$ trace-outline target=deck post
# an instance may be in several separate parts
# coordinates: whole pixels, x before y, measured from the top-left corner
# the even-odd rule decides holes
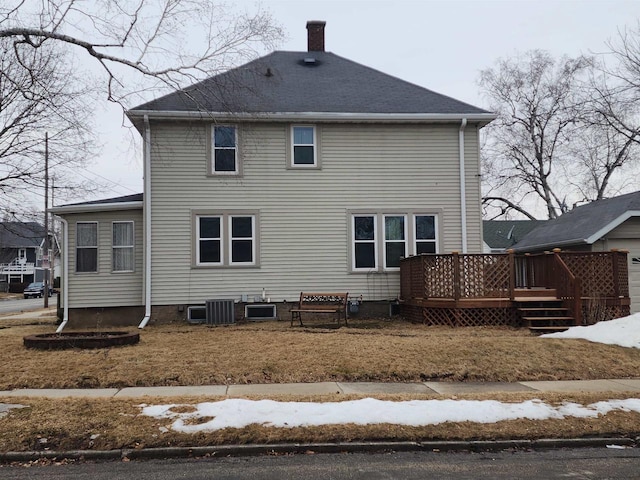
[[[525,270],[524,274],[525,280],[525,284],[520,287],[530,288],[533,284],[533,266],[531,258],[532,258],[530,253],[525,253],[524,256],[523,262]]]
[[[617,249],[611,249],[612,255],[611,254],[612,264],[613,280],[614,292],[614,296],[619,299],[620,295],[619,274],[619,253]]]
[[[426,299],[429,298],[429,289],[428,287],[429,283],[426,271],[426,264],[427,258],[425,255],[421,255],[417,258],[421,259],[419,265],[420,269],[420,275],[423,280],[422,283],[422,298]]]
[[[509,297],[512,302],[515,297],[515,287],[516,283],[515,278],[516,273],[515,266],[515,257],[513,249],[507,250],[509,262]]]
[[[573,308],[574,312],[574,321],[576,326],[582,326],[582,303],[581,292],[582,278],[575,278],[574,299],[574,304]]]
[[[453,250],[452,254],[453,262],[453,271],[454,277],[453,279],[454,299],[457,307],[458,302],[460,298],[460,265],[459,252]]]

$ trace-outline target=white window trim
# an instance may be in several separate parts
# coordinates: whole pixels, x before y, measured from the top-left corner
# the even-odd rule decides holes
[[[217,124],[212,126],[210,132],[210,136],[211,152],[209,162],[210,162],[209,173],[214,176],[236,176],[240,175],[240,168],[239,164],[240,160],[239,149],[239,143],[238,126],[233,124]],[[216,150],[231,150],[231,147],[216,147],[215,142],[215,132],[216,128],[222,128],[220,127],[234,128],[234,140],[235,146],[233,147],[234,153],[234,159],[235,171],[217,171],[215,168],[215,154]]]
[[[300,124],[290,125],[290,168],[303,169],[307,168],[316,169],[319,167],[318,162],[318,146],[317,129],[315,125]],[[295,164],[295,146],[313,146],[313,164]],[[294,128],[312,128],[313,132],[313,144],[296,144],[295,141]]]
[[[232,210],[195,210],[191,212],[192,220],[192,255],[191,268],[254,268],[260,266],[260,215],[258,211]],[[250,217],[252,220],[252,262],[232,262],[232,238],[231,219],[237,217]],[[220,247],[221,251],[220,262],[200,262],[200,218],[214,218],[212,217],[220,218],[220,237],[215,239],[220,241]],[[248,237],[237,237],[248,241]]]
[[[351,270],[354,272],[369,272],[378,270],[379,263],[378,230],[378,221],[377,219],[378,215],[374,213],[351,213]],[[356,267],[356,258],[355,247],[356,243],[374,243],[374,267]],[[374,223],[374,236],[373,240],[355,240],[356,233],[355,222],[356,217],[373,217]]]
[[[412,221],[413,239],[413,254],[415,255],[417,251],[417,246],[418,242],[431,242],[431,240],[417,239],[417,230],[415,227],[416,217],[425,216],[429,216],[434,218],[434,223],[435,237],[432,242],[435,244],[435,254],[438,254],[440,250],[439,239],[439,215],[432,213],[414,213],[411,215]]]
[[[255,215],[247,214],[229,214],[228,217],[228,265],[239,266],[254,266],[256,263],[256,226]],[[233,252],[233,240],[248,240],[250,239],[252,243],[252,262],[234,262],[232,258]],[[247,217],[251,218],[252,237],[233,237],[232,226],[233,218],[241,218],[243,217]]]
[[[417,248],[415,222],[416,216],[427,216],[434,217],[435,237],[435,244],[436,254],[440,252],[441,238],[442,233],[440,229],[442,210],[438,209],[427,211],[408,209],[383,209],[376,211],[355,209],[347,211],[347,220],[349,227],[349,233],[348,237],[349,243],[348,249],[349,257],[348,262],[349,272],[356,274],[368,273],[399,272],[399,267],[386,267],[386,257],[384,223],[386,217],[405,216],[405,252],[406,256],[416,255]],[[374,237],[375,267],[369,268],[355,268],[355,217],[364,217],[374,217]]]
[[[387,243],[404,243],[404,248],[405,256],[407,255],[409,250],[408,235],[408,225],[409,219],[414,217],[407,214],[399,214],[388,213],[382,214],[381,227],[382,225],[383,234],[381,240],[383,245],[382,258],[384,271],[399,271],[401,267],[387,267],[386,246]],[[396,240],[386,240],[386,217],[403,217],[404,220],[403,225],[403,234],[404,240],[400,241]]]
[[[100,234],[99,229],[99,223],[96,221],[77,221],[75,229],[75,249],[76,247],[75,256],[75,274],[85,275],[86,274],[95,274],[99,272],[99,262],[100,258],[99,253],[99,238]],[[78,249],[90,249],[88,248],[95,249],[96,253],[96,270],[92,271],[78,271],[78,254],[77,256]],[[78,224],[94,224],[96,227],[96,246],[78,246]]]
[[[122,220],[124,221],[113,221],[112,224],[111,234],[112,244],[112,273],[130,273],[135,272],[135,226],[134,221]],[[127,223],[131,224],[132,232],[132,245],[115,245],[113,242],[113,237],[115,226],[115,224],[124,224]],[[131,257],[132,259],[132,269],[128,270],[115,270],[114,259],[115,258],[114,254],[116,249],[130,249],[132,253]]]
[[[224,263],[224,237],[223,239],[224,232],[223,215],[217,214],[200,214],[195,216],[195,232],[196,236],[195,241],[195,264],[198,266],[222,266]],[[220,243],[220,262],[200,262],[200,242],[203,240],[218,240]],[[220,237],[210,237],[202,238],[200,234],[200,218],[218,218],[220,223]]]

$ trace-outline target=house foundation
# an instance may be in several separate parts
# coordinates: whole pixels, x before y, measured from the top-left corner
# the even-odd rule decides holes
[[[69,319],[66,329],[97,329],[109,327],[137,327],[144,316],[145,306],[131,306],[129,307],[102,307],[69,309]],[[357,304],[347,306],[349,319],[380,319],[399,318],[400,312],[399,305],[394,301],[364,301]],[[165,305],[153,306],[149,325],[180,324],[189,322],[188,317],[189,307],[204,307],[204,304],[181,304],[177,305]],[[245,306],[275,305],[276,319],[269,318],[264,320],[290,321],[291,317],[290,311],[298,302],[247,303],[235,302],[234,307],[235,322],[250,321],[261,321],[255,318],[245,319]],[[321,315],[305,314],[305,319],[328,320],[328,315]]]

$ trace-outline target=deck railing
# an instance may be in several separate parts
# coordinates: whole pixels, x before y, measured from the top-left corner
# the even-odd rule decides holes
[[[628,297],[628,278],[627,253],[621,251],[599,252],[565,252],[557,251],[538,254],[517,255],[513,253],[497,254],[434,254],[414,256],[401,260],[401,298],[406,299],[450,299],[505,298],[514,299],[517,289],[543,287],[556,289],[559,298],[579,304],[581,297],[597,298]]]
[[[35,269],[35,263],[22,263],[14,261],[10,263],[0,264],[0,273],[4,274],[9,273],[13,274],[17,274],[24,273],[22,274],[32,273]]]

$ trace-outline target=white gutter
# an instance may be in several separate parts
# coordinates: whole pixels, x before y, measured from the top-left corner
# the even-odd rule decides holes
[[[467,229],[466,194],[465,165],[464,149],[465,147],[464,136],[465,130],[467,123],[467,118],[463,118],[459,130],[459,146],[460,190],[461,215],[462,243],[462,253],[466,255],[468,248],[467,238],[468,234]]]
[[[155,110],[129,110],[126,115],[131,119],[137,118],[142,119],[146,117],[154,119],[195,119],[210,120],[213,116],[217,119],[245,119],[255,121],[270,121],[279,120],[283,121],[298,120],[328,121],[389,122],[425,121],[434,122],[454,122],[461,121],[484,122],[488,123],[498,117],[494,113],[460,114],[420,113],[362,113],[340,112],[250,112],[219,112]]]
[[[143,201],[133,201],[131,202],[121,202],[92,204],[72,205],[53,207],[49,209],[52,213],[59,214],[66,214],[90,212],[112,211],[121,210],[128,210],[143,209]]]
[[[69,279],[69,251],[68,233],[69,229],[67,220],[61,217],[59,217],[63,225],[63,265],[62,286],[63,318],[62,323],[57,327],[56,333],[61,333],[68,321],[68,295],[69,287],[68,289]]]
[[[145,315],[138,327],[139,329],[143,329],[147,324],[151,315],[151,181],[150,177],[151,161],[151,139],[149,117],[144,114],[144,124],[145,128],[143,140],[144,171],[143,202],[144,232],[144,243],[143,247],[144,255],[144,293]]]

